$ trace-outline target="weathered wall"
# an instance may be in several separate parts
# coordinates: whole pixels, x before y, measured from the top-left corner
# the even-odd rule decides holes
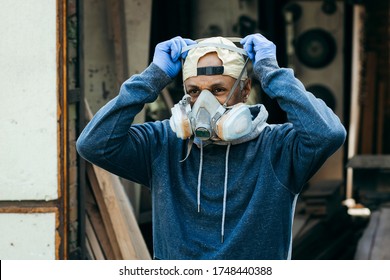
[[[55,213],[37,213],[31,214],[9,213],[0,215],[0,226],[2,230],[2,236],[0,239],[0,259],[41,259],[46,260],[55,258],[55,248],[56,244],[55,239],[55,234],[56,222]]]
[[[239,23],[240,19],[240,16],[244,16],[248,19],[252,20],[255,25],[253,31],[257,31],[258,19],[258,1],[253,0],[241,1],[232,0],[214,1],[203,1],[194,1],[193,21],[194,29],[193,39],[203,38],[211,36],[221,35],[231,37],[240,37],[240,27]]]
[[[0,200],[6,200],[49,200],[57,198],[57,125],[56,82],[56,0],[47,0],[38,5],[34,2],[3,0],[0,11],[0,23],[2,37],[0,41],[0,75],[1,79],[0,104]]]
[[[1,30],[0,51],[0,129],[0,226],[1,230],[0,245],[0,259],[55,259],[58,242],[56,230],[58,223],[56,219],[57,208],[51,207],[44,209],[41,205],[46,205],[59,197],[58,186],[58,159],[57,70],[57,0],[30,1],[18,0],[2,0],[0,11],[0,26]]]
[[[118,92],[118,88],[116,84],[114,47],[112,42],[111,33],[108,22],[108,12],[107,1],[101,0],[89,0],[83,1],[84,21],[84,25],[82,29],[84,40],[84,66],[85,96],[94,115],[103,105],[116,96]]]

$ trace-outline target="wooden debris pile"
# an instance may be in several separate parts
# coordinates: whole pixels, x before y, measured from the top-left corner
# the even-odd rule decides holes
[[[118,177],[94,165],[87,163],[88,186],[86,192],[86,245],[87,251],[92,259],[108,259],[112,260],[129,259],[150,259],[150,255],[134,214],[130,202]]]

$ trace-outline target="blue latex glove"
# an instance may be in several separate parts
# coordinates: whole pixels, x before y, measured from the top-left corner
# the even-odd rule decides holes
[[[166,74],[173,78],[178,74],[181,69],[181,64],[180,57],[185,58],[188,52],[186,52],[181,55],[182,48],[188,45],[196,44],[196,42],[190,39],[184,39],[179,36],[175,37],[175,38],[159,43],[155,48],[153,59],[153,63],[163,70]]]
[[[276,59],[276,48],[275,44],[267,39],[262,35],[258,33],[256,34],[249,35],[242,39],[240,42],[243,46],[244,49],[247,53],[250,59],[255,63],[261,60],[262,59],[268,58],[272,58]]]

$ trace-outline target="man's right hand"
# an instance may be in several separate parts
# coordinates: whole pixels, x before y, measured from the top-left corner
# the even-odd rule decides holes
[[[196,42],[190,39],[184,39],[179,36],[174,38],[160,43],[156,46],[153,59],[153,63],[163,70],[167,75],[173,78],[178,74],[181,69],[181,64],[180,57],[186,58],[187,52],[181,54],[182,48],[196,43]]]

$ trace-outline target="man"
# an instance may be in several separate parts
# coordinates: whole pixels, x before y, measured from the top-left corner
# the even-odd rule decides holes
[[[143,73],[133,76],[122,85],[119,95],[101,109],[83,131],[77,142],[77,149],[82,156],[93,163],[124,178],[137,182],[148,187],[152,192],[154,259],[287,259],[291,257],[292,225],[296,200],[303,186],[325,161],[333,153],[344,143],[346,133],[338,118],[324,103],[305,90],[304,86],[295,78],[291,69],[279,68],[276,59],[276,46],[258,33],[244,38],[241,42],[248,56],[253,62],[254,75],[259,79],[265,92],[272,98],[276,99],[283,110],[287,113],[288,123],[277,125],[267,125],[266,120],[268,115],[263,105],[248,106],[243,104],[249,96],[251,84],[246,75],[244,58],[230,41],[221,37],[207,39],[199,43],[177,37],[156,46],[153,62]],[[172,109],[173,115],[170,120],[131,125],[135,116],[147,102],[153,102],[164,87],[169,84],[182,68],[181,58],[184,58],[183,71],[184,89],[186,94],[181,102]]]

